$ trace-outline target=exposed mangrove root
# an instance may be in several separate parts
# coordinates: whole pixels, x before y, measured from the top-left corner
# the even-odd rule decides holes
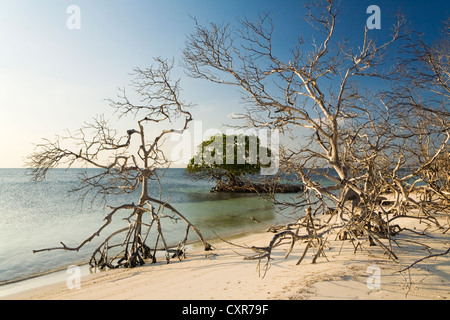
[[[78,251],[89,242],[91,242],[95,237],[100,236],[100,232],[111,223],[113,215],[121,210],[130,209],[134,209],[130,217],[123,219],[128,221],[129,225],[127,228],[123,228],[112,233],[95,249],[90,259],[89,263],[91,267],[106,268],[113,268],[124,267],[131,268],[145,264],[149,259],[151,263],[157,262],[157,251],[165,251],[165,259],[168,264],[173,257],[181,260],[185,258],[186,250],[185,245],[188,239],[189,230],[192,228],[197,234],[206,251],[212,250],[212,246],[206,242],[198,229],[193,225],[173,207],[156,199],[151,199],[158,203],[163,207],[171,210],[178,218],[183,220],[187,224],[185,237],[180,241],[176,247],[170,246],[166,243],[161,225],[161,216],[155,213],[154,207],[147,201],[141,206],[137,206],[133,204],[124,205],[114,208],[109,215],[105,218],[106,222],[94,233],[77,247],[69,247],[61,242],[62,246],[51,248],[35,250],[33,252],[49,251],[54,250]],[[153,248],[146,244],[147,237],[152,231],[156,234],[156,238]],[[119,243],[113,243],[113,238],[122,233],[126,233],[124,240]],[[150,218],[150,223],[143,222],[145,217]],[[162,248],[160,248],[160,242],[162,242]]]
[[[268,183],[244,183],[233,185],[226,183],[220,180],[211,190],[211,192],[224,192],[247,193],[298,193],[304,191],[304,185],[294,184]]]
[[[418,216],[411,214],[402,216],[385,214],[380,211],[372,212],[365,211],[360,208],[356,211],[350,211],[347,206],[340,208],[324,208],[323,214],[313,218],[311,209],[307,208],[306,215],[294,222],[279,226],[271,226],[267,231],[275,234],[266,246],[250,246],[237,244],[223,239],[222,240],[234,246],[252,251],[252,253],[244,255],[244,260],[258,260],[258,269],[264,276],[270,267],[274,251],[281,246],[285,252],[284,259],[289,257],[297,245],[299,258],[296,264],[301,264],[312,249],[311,263],[316,263],[321,257],[327,260],[326,250],[329,245],[328,238],[334,234],[336,240],[344,242],[348,241],[352,243],[356,254],[358,249],[365,250],[364,242],[371,246],[377,246],[390,259],[395,261],[399,258],[394,250],[392,243],[396,243],[395,237],[407,229],[391,222],[394,220],[404,218],[420,219],[443,230],[448,230],[438,224],[435,218],[424,216]],[[447,251],[438,255],[449,254]],[[430,254],[429,257],[439,256]]]

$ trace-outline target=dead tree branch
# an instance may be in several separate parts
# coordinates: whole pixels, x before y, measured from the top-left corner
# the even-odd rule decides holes
[[[194,230],[206,250],[211,250],[211,246],[206,242],[201,233],[190,221],[170,204],[162,200],[161,172],[171,164],[161,148],[165,136],[172,134],[182,134],[192,119],[191,114],[188,110],[191,105],[181,100],[179,81],[171,82],[170,73],[173,67],[173,61],[156,58],[157,66],[146,69],[135,69],[135,78],[132,83],[135,90],[141,98],[140,104],[135,104],[127,97],[125,89],[120,92],[117,101],[109,100],[121,118],[130,114],[138,118],[135,128],[127,130],[126,135],[120,137],[117,130],[111,129],[109,123],[102,117],[95,118],[93,123],[87,124],[76,132],[63,137],[57,137],[55,141],[48,140],[37,146],[37,151],[29,156],[28,165],[34,181],[43,180],[50,169],[63,165],[69,168],[76,164],[80,164],[98,169],[94,171],[86,171],[80,178],[80,185],[73,190],[81,193],[82,198],[92,196],[93,202],[98,196],[107,203],[108,197],[140,190],[141,194],[136,203],[126,204],[111,208],[112,210],[105,218],[105,223],[95,232],[76,247],[69,247],[61,241],[61,247],[34,250],[34,252],[57,250],[78,251],[95,238],[99,237],[119,211],[132,212],[125,219],[129,226],[110,233],[94,251],[90,260],[91,266],[115,268],[120,266],[131,267],[144,264],[146,259],[156,262],[156,251],[163,249],[166,253],[166,262],[170,261],[170,253],[174,257],[183,258],[190,228]],[[186,225],[186,233],[183,239],[179,241],[176,249],[171,248],[165,237],[161,223],[163,218],[183,221]],[[167,121],[167,126],[158,134],[153,137],[147,133],[147,124]],[[150,196],[150,181],[157,181],[160,193],[159,199]],[[152,247],[146,243],[150,233],[154,234],[155,242]],[[169,128],[177,119],[182,121],[179,127]],[[113,240],[125,232],[125,238],[118,243]],[[171,210],[172,215],[161,214],[165,209]],[[67,148],[64,143],[72,144]],[[117,248],[122,250],[113,253]]]

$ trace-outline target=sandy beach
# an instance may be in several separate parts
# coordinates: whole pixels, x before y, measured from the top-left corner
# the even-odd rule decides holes
[[[417,232],[427,229],[429,236],[425,237],[409,231],[405,231],[395,238],[396,242],[395,253],[399,256],[397,261],[390,260],[377,245],[371,247],[366,242],[356,253],[350,241],[342,241],[330,239],[329,248],[326,252],[326,259],[322,257],[315,264],[311,263],[312,258],[310,253],[300,265],[295,265],[304,250],[304,244],[296,246],[288,258],[284,259],[286,247],[280,247],[274,252],[270,267],[266,274],[258,271],[258,261],[243,260],[243,256],[252,252],[231,245],[218,239],[211,242],[216,249],[210,253],[193,244],[186,253],[187,259],[166,264],[161,262],[131,269],[122,269],[110,270],[81,277],[80,287],[69,289],[66,281],[29,290],[5,297],[5,299],[36,300],[70,299],[79,300],[127,299],[174,300],[266,300],[352,299],[401,300],[428,299],[437,300],[450,299],[450,254],[423,260],[407,270],[399,272],[429,254],[425,246],[433,247],[433,253],[445,252],[450,244],[449,237],[427,223],[414,219],[398,219],[400,223]],[[265,231],[229,238],[234,243],[244,245],[266,246],[273,235]]]

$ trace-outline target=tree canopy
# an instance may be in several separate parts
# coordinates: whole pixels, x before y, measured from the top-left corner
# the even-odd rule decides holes
[[[215,180],[220,184],[226,183],[230,188],[244,185],[244,178],[248,175],[256,175],[260,173],[261,168],[271,164],[264,161],[261,163],[261,156],[269,159],[271,154],[270,149],[261,146],[260,139],[254,135],[234,134],[230,135],[222,134],[217,134],[202,142],[196,155],[192,158],[187,166],[186,171],[189,176],[198,179],[211,179]]]

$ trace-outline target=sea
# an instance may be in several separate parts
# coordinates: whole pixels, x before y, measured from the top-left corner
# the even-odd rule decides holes
[[[104,231],[91,242],[78,251],[55,250],[32,253],[36,250],[61,246],[61,242],[70,247],[76,247],[84,240],[97,231],[104,222],[104,217],[112,210],[108,207],[138,201],[140,190],[130,194],[124,194],[104,199],[83,199],[78,192],[70,192],[79,185],[79,178],[81,173],[95,174],[95,169],[54,169],[48,172],[46,179],[40,182],[33,182],[27,169],[0,169],[0,298],[9,285],[61,270],[73,265],[82,265],[88,262],[92,253],[106,236],[116,230],[129,226],[124,219],[131,213],[118,214]],[[298,215],[276,205],[266,197],[248,193],[219,193],[209,192],[216,182],[208,180],[194,180],[187,176],[183,168],[166,169],[161,179],[161,191],[162,199],[168,202],[180,212],[200,230],[205,238],[226,237],[261,229],[271,225],[277,225],[296,219]],[[169,219],[163,219],[162,226],[166,240],[169,245],[175,245],[184,237],[185,225],[182,221],[175,222]],[[160,184],[154,183],[150,186],[152,196],[160,196]],[[297,194],[279,194],[279,200],[292,200]],[[194,232],[190,231],[190,241],[199,240]]]

